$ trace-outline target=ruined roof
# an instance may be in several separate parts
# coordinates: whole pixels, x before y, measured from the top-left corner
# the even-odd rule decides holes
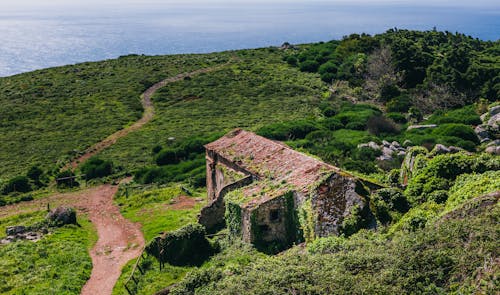
[[[216,153],[239,166],[252,174],[257,176],[262,180],[266,179],[265,184],[261,181],[250,186],[244,189],[246,191],[245,195],[251,194],[255,195],[258,191],[273,185],[276,191],[272,195],[282,191],[291,189],[306,192],[310,186],[314,184],[328,174],[340,171],[337,167],[332,166],[312,157],[299,152],[292,149],[283,143],[267,139],[250,132],[239,129],[236,129],[217,140],[206,145],[205,148]]]

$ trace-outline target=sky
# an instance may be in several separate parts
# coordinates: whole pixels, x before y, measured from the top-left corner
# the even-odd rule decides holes
[[[406,4],[417,5],[415,4],[425,5],[448,6],[455,6],[464,7],[469,6],[500,7],[499,0],[421,0],[417,1],[411,0],[311,0],[224,0],[2,0],[0,3],[0,8],[7,9],[30,7],[79,6],[87,6],[87,7],[107,5],[120,5],[135,4],[139,5],[156,4],[206,4],[235,4],[242,3],[246,4],[276,3],[280,3],[301,2],[306,3],[311,2],[346,3],[353,4],[357,3],[362,4],[398,4],[402,5]]]

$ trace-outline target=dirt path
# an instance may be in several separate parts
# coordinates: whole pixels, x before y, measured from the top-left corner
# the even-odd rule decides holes
[[[93,265],[91,276],[83,288],[81,294],[111,294],[113,288],[121,273],[122,267],[130,260],[138,256],[144,246],[145,241],[139,224],[135,224],[126,219],[121,215],[117,206],[113,204],[113,199],[118,187],[111,185],[102,185],[75,192],[57,194],[41,199],[0,207],[0,218],[4,218],[22,213],[28,213],[47,209],[47,202],[53,208],[62,205],[75,207],[79,213],[86,213],[97,230],[98,240],[90,252]]]
[[[119,139],[140,128],[151,120],[155,113],[153,104],[151,99],[154,93],[159,89],[171,83],[180,81],[187,77],[210,72],[225,66],[226,64],[220,65],[201,69],[186,73],[179,74],[173,77],[168,78],[155,84],[146,90],[141,96],[141,100],[144,110],[142,118],[130,126],[120,130],[110,135],[106,138],[87,149],[84,154],[74,160],[65,167],[66,169],[70,167],[74,170],[80,164],[101,151],[114,144]]]
[[[91,221],[96,227],[99,238],[90,253],[92,259],[93,265],[91,276],[81,291],[81,295],[111,294],[114,286],[120,275],[122,267],[129,261],[139,256],[145,243],[145,241],[139,225],[133,223],[126,219],[121,215],[117,206],[113,204],[113,197],[117,190],[117,186],[102,185],[96,194],[79,202],[77,206],[83,211],[88,210],[89,217]]]

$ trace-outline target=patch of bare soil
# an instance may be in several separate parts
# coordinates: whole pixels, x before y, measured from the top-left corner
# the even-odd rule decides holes
[[[81,294],[111,294],[114,286],[120,275],[122,267],[129,261],[139,256],[144,246],[145,242],[144,238],[140,229],[140,225],[133,223],[126,219],[120,214],[119,209],[113,202],[113,197],[117,190],[117,186],[104,185],[88,198],[81,199],[77,206],[78,209],[88,212],[90,220],[96,227],[98,234],[98,241],[91,251],[90,254],[92,258],[93,266],[91,276],[83,288]]]

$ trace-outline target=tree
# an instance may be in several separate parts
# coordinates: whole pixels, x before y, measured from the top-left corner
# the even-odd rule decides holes
[[[371,96],[383,102],[387,101],[394,97],[398,96],[400,93],[399,89],[397,85],[401,82],[402,78],[401,74],[397,72],[393,64],[391,49],[387,46],[382,46],[369,55],[367,61],[366,73],[365,88]]]

